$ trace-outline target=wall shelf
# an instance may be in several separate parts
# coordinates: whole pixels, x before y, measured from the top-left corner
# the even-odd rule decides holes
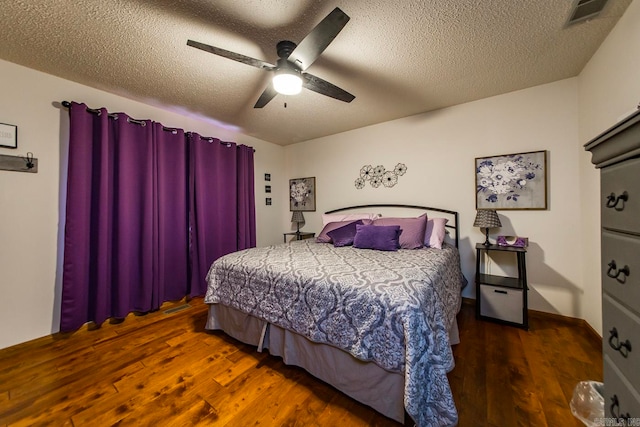
[[[0,170],[34,173],[38,173],[38,159],[32,157],[28,157],[7,155],[0,155]]]

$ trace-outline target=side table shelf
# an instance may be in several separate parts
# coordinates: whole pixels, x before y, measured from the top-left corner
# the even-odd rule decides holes
[[[291,240],[302,240],[311,238],[315,237],[315,233],[313,232],[303,232],[299,231],[301,232],[289,232],[283,233],[284,241],[284,243],[287,243],[287,236],[291,236],[295,237]]]
[[[528,289],[526,271],[526,248],[510,247],[494,245],[486,246],[479,242],[476,246],[476,317],[479,319],[496,321],[525,329],[528,329],[528,310],[527,293]],[[488,256],[490,251],[498,251],[512,253],[516,255],[518,273],[516,277],[507,277],[488,274],[481,271],[483,257]]]

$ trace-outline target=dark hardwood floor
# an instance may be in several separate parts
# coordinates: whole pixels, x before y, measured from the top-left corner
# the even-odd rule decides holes
[[[337,426],[395,426],[399,425],[340,393],[298,368],[284,365],[281,360],[236,341],[219,332],[204,332],[206,305],[198,298],[190,301],[190,308],[167,315],[162,311],[182,303],[166,304],[161,311],[142,316],[130,316],[122,323],[104,325],[99,329],[46,337],[0,351],[0,426],[50,425],[55,426],[188,426],[192,425]],[[575,385],[579,380],[602,380],[602,359],[600,345],[587,330],[558,318],[532,314],[530,331],[475,320],[473,306],[465,303],[458,317],[462,342],[454,348],[456,367],[449,376],[460,418],[459,426],[583,426],[571,415],[569,403]]]

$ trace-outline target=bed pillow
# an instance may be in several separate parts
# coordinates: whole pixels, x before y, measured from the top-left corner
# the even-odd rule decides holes
[[[354,238],[353,246],[356,248],[367,249],[372,249],[384,251],[397,251],[399,248],[399,236],[401,235],[402,231],[398,225],[387,226],[365,225],[356,225],[356,234]]]
[[[338,213],[336,214],[323,214],[322,217],[323,227],[332,222],[336,222],[353,221],[363,219],[368,219],[372,220],[379,217],[379,214],[365,213],[360,213],[346,214]]]
[[[441,249],[446,234],[446,230],[445,226],[449,220],[445,218],[432,218],[427,221],[424,244],[428,247]]]
[[[349,246],[353,244],[356,233],[356,225],[363,225],[363,220],[356,220],[358,221],[351,222],[347,224],[326,233],[332,242],[334,246],[337,247]]]
[[[326,224],[316,239],[316,242],[321,243],[332,243],[332,239],[327,233],[332,231],[343,226],[347,225],[356,221],[357,220],[350,220],[348,221],[343,221],[333,222]],[[373,220],[366,219],[362,219],[362,224],[371,224]]]
[[[401,249],[416,249],[424,247],[426,225],[427,227],[427,215],[424,214],[416,218],[378,218],[372,223],[376,226],[386,226],[395,225],[399,226],[402,231],[399,241]]]

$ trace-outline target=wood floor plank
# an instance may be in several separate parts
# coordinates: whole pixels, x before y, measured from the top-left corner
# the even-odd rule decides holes
[[[243,425],[284,426],[401,426],[337,391],[299,368],[284,365],[281,359],[241,343],[220,332],[204,332],[207,308],[201,298],[194,298],[187,309],[170,314],[160,311],[141,316],[129,316],[121,323],[104,323],[100,328],[46,337],[0,351],[0,426],[85,426],[119,425],[234,426]],[[453,347],[457,367],[448,375],[459,416],[459,426],[503,427],[508,426],[582,426],[571,414],[569,404],[573,389],[579,380],[602,380],[602,358],[600,344],[576,322],[564,322],[559,318],[532,315],[530,331],[477,320],[472,305],[464,304],[458,316],[461,343]],[[182,301],[164,306],[173,307],[186,303]]]
[[[485,372],[486,376],[487,412],[487,421],[497,425],[509,425],[510,420],[516,419],[514,409],[515,404],[513,400],[514,397],[512,393],[505,394],[503,390],[509,383],[509,370],[510,362],[521,355],[514,348],[513,329],[501,331],[496,324],[491,324],[488,328],[486,336],[486,350],[487,354],[486,359],[489,363],[487,363]]]
[[[560,375],[562,367],[556,370],[556,361],[549,349],[545,347],[542,339],[536,335],[529,336],[529,344],[527,353],[525,354],[532,373],[531,380],[542,397],[544,402],[543,409],[547,425],[553,426],[557,425],[570,426],[581,426],[581,423],[573,417],[567,417],[567,410],[569,407],[569,403],[566,399],[560,381]],[[577,384],[577,379],[573,385]]]
[[[456,365],[453,370],[448,376],[454,397],[460,420],[487,420],[486,370],[487,362],[487,353],[483,351],[486,347],[485,336],[485,324],[476,321],[473,311],[467,309],[460,312],[458,318],[460,334],[466,338],[463,344],[455,345],[453,349]]]
[[[106,380],[91,378],[92,381],[87,381],[83,383],[76,383],[74,388],[62,387],[50,393],[42,394],[31,400],[24,400],[20,403],[13,401],[13,408],[20,410],[12,414],[4,414],[12,425],[21,425],[25,426],[44,425],[51,419],[66,419],[70,420],[73,415],[82,411],[92,402],[96,402],[102,399],[108,399],[117,393],[110,378]],[[142,364],[138,363],[126,366],[118,371],[114,371],[114,375],[127,375],[143,368]]]
[[[160,426],[165,424],[166,420],[175,420],[171,423],[178,425],[175,419],[183,412],[184,408],[195,407],[204,403],[204,400],[197,391],[206,389],[210,392],[214,391],[219,392],[223,392],[223,388],[212,379],[205,376],[195,376],[174,384],[158,393],[154,393],[154,398],[143,402],[131,402],[130,411],[123,415],[122,419],[118,422],[119,426]],[[113,417],[107,417],[108,422],[112,421]]]
[[[300,383],[306,375],[301,369],[285,380],[283,379],[282,384],[277,390],[283,396],[296,396],[296,399],[275,399],[266,401],[261,404],[248,407],[238,413],[228,425],[232,426],[239,425],[254,425],[280,426],[293,425],[292,420],[289,415],[296,412],[300,403],[305,400],[311,394],[311,390]]]
[[[189,389],[193,388],[198,376],[204,373],[210,367],[217,364],[217,360],[211,358],[207,347],[201,348],[197,347],[181,355],[183,357],[170,359],[168,363],[160,367],[156,366],[148,367],[118,381],[113,384],[118,392],[118,396],[95,402],[86,410],[74,415],[72,419],[77,425],[87,425],[92,422],[102,425],[101,423],[111,423],[115,420],[120,421],[155,399],[164,399],[164,395],[175,396],[182,396]]]
[[[527,332],[519,331],[513,342],[516,356],[509,358],[508,371],[509,369],[509,383],[511,388],[514,404],[514,408],[518,422],[518,426],[534,426],[547,424],[537,390],[534,385],[528,380],[532,374],[531,370],[525,358],[517,356],[523,354],[527,350],[521,338]]]
[[[370,421],[372,414],[368,413],[364,407],[351,399],[347,399],[344,395],[335,395],[318,419],[319,425],[324,426],[334,425],[339,426],[362,427],[366,427],[370,425]]]

